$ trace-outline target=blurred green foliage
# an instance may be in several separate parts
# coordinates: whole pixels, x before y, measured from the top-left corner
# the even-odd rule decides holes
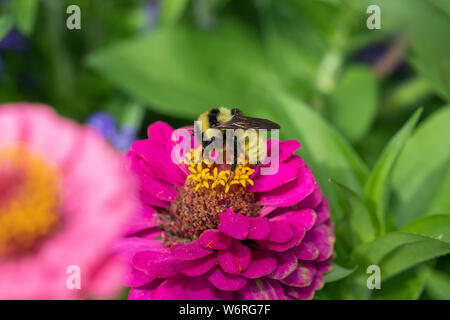
[[[61,113],[82,122],[94,111],[107,110],[125,122],[137,116],[136,105],[147,108],[143,119],[133,119],[135,125],[162,119],[176,127],[189,124],[203,111],[221,105],[240,108],[247,114],[271,119],[281,124],[281,136],[285,139],[298,139],[302,144],[301,154],[308,162],[330,202],[337,238],[335,267],[327,277],[328,285],[317,295],[317,299],[450,299],[450,104],[450,4],[444,0],[213,0],[111,1],[11,0],[0,3],[0,40],[16,27],[26,37],[27,49],[20,52],[0,49],[0,55],[5,69],[0,77],[0,102],[25,100],[49,103]],[[70,4],[79,4],[82,14],[82,29],[70,31],[65,28],[66,8]],[[368,290],[366,269],[369,264],[380,265],[382,272],[382,290]],[[372,3],[381,7],[381,30],[369,30],[366,26],[367,8]]]

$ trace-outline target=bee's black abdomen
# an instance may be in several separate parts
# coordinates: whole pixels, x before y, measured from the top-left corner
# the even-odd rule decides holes
[[[217,117],[219,113],[219,109],[213,109],[209,112],[208,117],[208,119],[210,127],[214,127],[215,126],[219,123]]]

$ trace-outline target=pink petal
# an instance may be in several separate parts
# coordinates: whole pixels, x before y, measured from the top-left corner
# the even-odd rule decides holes
[[[315,224],[317,216],[314,210],[310,209],[304,209],[300,210],[289,210],[285,211],[281,214],[276,216],[270,221],[282,221],[287,222],[297,227],[303,227],[307,230],[310,230]]]
[[[37,155],[45,156],[46,161],[50,161],[56,168],[62,168],[64,172],[77,157],[84,148],[85,136],[92,142],[97,139],[95,146],[99,148],[101,140],[93,130],[78,127],[74,122],[61,118],[48,106],[36,104],[20,104],[0,105],[0,109],[4,110],[1,116],[13,121],[10,125],[19,126],[14,129],[7,125],[2,127],[0,136],[15,138],[7,131],[12,128],[12,132],[20,129],[20,136],[18,137],[23,145],[29,150]],[[7,142],[9,147],[18,141],[11,140]],[[17,112],[17,118],[7,116]],[[95,161],[89,164],[94,165]]]
[[[212,253],[213,251],[202,246],[201,242],[197,240],[186,244],[177,244],[171,247],[171,253],[176,257],[182,260],[193,260],[201,258],[206,256]]]
[[[332,264],[333,254],[331,257],[326,260],[320,262],[316,262],[316,266],[319,272],[324,273],[328,273],[332,268]]]
[[[127,226],[125,235],[130,235],[139,232],[139,231],[155,227],[159,225],[159,222],[157,218],[153,213],[156,213],[156,210],[144,204],[145,207],[138,212],[129,222]]]
[[[168,251],[168,249],[163,245],[161,241],[153,240],[146,239],[137,237],[128,237],[124,238],[117,242],[114,248],[114,251],[124,255],[131,260],[132,256],[134,256],[137,252],[142,251]]]
[[[108,256],[107,258],[100,262],[100,267],[93,270],[92,275],[88,280],[89,286],[87,289],[87,294],[92,297],[101,297],[107,299],[112,299],[116,297],[120,293],[121,289],[121,285],[117,280],[123,279],[124,273],[126,271],[124,267],[125,267],[121,262],[116,256]],[[145,282],[147,283],[151,281]]]
[[[300,263],[297,269],[288,276],[280,281],[287,285],[297,287],[304,287],[309,286],[312,282],[316,273],[316,267],[311,263]]]
[[[173,186],[173,184],[147,176],[142,175],[140,178],[141,186],[141,190],[158,199],[163,201],[174,202],[176,197],[178,193]]]
[[[220,265],[224,271],[230,274],[239,274],[249,266],[251,257],[250,253],[250,249],[237,240],[233,240],[233,244],[231,248],[227,250],[219,250],[217,256],[218,261]]]
[[[153,293],[156,288],[165,280],[162,279],[155,279],[150,283],[144,286],[137,288],[131,288],[128,295],[128,300],[152,300],[153,298]]]
[[[187,260],[180,263],[179,266],[180,272],[187,276],[196,277],[204,274],[217,265],[217,258],[215,254],[212,254],[196,260]]]
[[[279,207],[276,206],[265,206],[261,208],[260,216],[262,217],[266,216],[273,212],[273,211]]]
[[[274,255],[267,251],[257,250],[251,250],[251,260],[250,264],[246,270],[241,275],[247,278],[254,279],[262,277],[267,275],[271,273],[276,269],[277,265],[277,260]]]
[[[297,299],[305,300],[309,300],[313,298],[316,290],[320,290],[323,286],[324,284],[324,280],[323,276],[319,273],[316,273],[314,279],[310,285],[306,287],[286,287],[285,291],[288,295],[293,297]]]
[[[315,277],[313,281],[312,285],[314,289],[314,290],[318,290],[322,289],[325,283],[325,280],[322,274],[320,273],[316,273]]]
[[[147,168],[153,176],[180,186],[186,181],[186,174],[181,170],[179,166],[172,162],[171,155],[167,152],[166,147],[162,142],[158,142],[151,140],[142,140],[133,142],[131,149],[141,157],[152,166],[147,166]]]
[[[300,300],[311,300],[314,296],[315,291],[314,290],[312,286],[309,286],[305,288],[293,287],[286,287],[285,291],[287,295]]]
[[[332,228],[322,224],[322,225],[317,226],[311,230],[307,232],[305,237],[305,241],[314,243],[314,245],[319,249],[319,254],[316,261],[321,261],[325,260],[330,257],[333,252],[334,243],[335,241],[335,236],[333,232]]]
[[[178,273],[178,264],[180,260],[172,255],[170,252],[152,251],[143,251],[135,254],[132,260],[133,265],[137,270],[141,271],[150,276],[155,277],[169,277],[173,276]]]
[[[289,157],[284,163],[288,164],[294,168],[307,167],[307,166],[305,162],[301,157],[294,155],[293,155]]]
[[[287,207],[296,204],[307,197],[307,196],[313,192],[315,183],[312,173],[309,169],[305,167],[297,168],[298,172],[298,177],[293,181],[287,183],[275,189],[268,192],[262,193],[260,197],[260,205]]]
[[[152,206],[164,208],[168,209],[169,205],[169,202],[156,198],[155,196],[146,192],[142,190],[140,190],[139,193],[140,199],[146,204],[150,206]]]
[[[298,204],[297,203],[297,208],[300,209],[314,208],[318,206],[322,200],[323,199],[323,195],[320,188],[319,184],[315,183],[314,191]]]
[[[284,291],[282,285],[278,281],[265,278],[260,279],[249,280],[246,286],[240,290],[239,295],[239,299],[246,300],[282,300],[284,297]]]
[[[127,270],[123,284],[124,285],[130,287],[139,287],[149,283],[150,282],[155,279],[155,278],[144,273],[132,267]]]
[[[303,260],[315,260],[319,255],[319,249],[312,242],[302,241],[298,246],[293,249],[295,254],[298,259]]]
[[[208,279],[215,287],[221,290],[228,291],[240,290],[243,286],[244,287],[247,281],[243,278],[239,276],[229,274],[225,272],[220,268],[215,268],[208,278]]]
[[[194,277],[189,279],[185,281],[185,288],[186,298],[189,300],[231,300],[231,292],[227,292],[221,291],[216,288],[210,283],[206,277]]]
[[[249,217],[234,213],[234,212],[229,209],[220,214],[220,221],[218,227],[220,231],[236,239],[243,240],[247,238],[249,230],[250,222]]]
[[[280,221],[270,220],[270,232],[269,236],[268,241],[280,243],[285,243],[292,239],[293,235],[293,229],[288,225],[290,224]]]
[[[171,277],[162,282],[162,284],[154,290],[153,295],[154,300],[186,300],[186,295],[184,287],[185,278],[180,276],[175,277]]]
[[[286,160],[296,152],[301,147],[300,143],[296,140],[286,140],[281,142],[280,143],[280,162],[284,162]]]
[[[166,123],[162,121],[157,121],[149,126],[147,130],[147,134],[149,139],[161,142],[168,144],[170,144],[171,140],[172,134],[174,130],[171,126]]]
[[[274,251],[281,252],[286,251],[296,246],[301,242],[303,238],[305,233],[305,229],[302,227],[299,228],[289,224],[289,226],[293,231],[293,236],[291,240],[285,243],[279,243],[266,240],[259,241],[255,241],[263,247]]]
[[[277,268],[268,276],[272,279],[280,280],[285,278],[290,274],[297,269],[298,263],[297,258],[293,252],[292,251],[288,251],[286,252],[279,253],[276,255],[277,261]]]
[[[128,295],[128,300],[152,300],[153,296],[153,290],[146,290],[142,288],[131,288]]]
[[[13,105],[9,106],[4,104],[0,108],[0,127],[2,130],[0,136],[0,148],[1,148],[15,144],[21,140],[23,140],[23,136],[22,131],[26,124],[24,120],[23,113],[18,113]]]
[[[155,250],[155,249],[159,250],[164,248],[160,241],[157,241],[134,237],[129,238],[125,238],[119,241],[116,246],[115,249],[119,256],[124,262],[124,264],[128,266],[128,270],[125,274],[124,282],[123,285],[131,287],[139,287],[144,285],[148,283],[154,279],[154,277],[148,275],[143,272],[136,269],[132,263],[133,256],[140,251]]]
[[[276,174],[268,175],[258,175],[254,180],[254,185],[249,188],[249,192],[264,192],[272,190],[286,183],[294,180],[297,176],[297,169],[290,166],[286,164],[281,163],[279,166],[279,170]]]
[[[271,150],[272,152],[272,143],[278,143],[279,145],[279,162],[281,163],[283,162],[291,156],[301,147],[300,143],[296,140],[289,140],[281,141],[274,139],[268,139],[267,144],[267,154],[272,155]]]
[[[162,176],[155,175],[152,170],[147,161],[134,150],[130,150],[126,156],[129,166],[139,179],[140,186],[141,192],[146,193],[158,199],[165,201],[173,202],[175,197],[178,193],[175,189],[173,183],[169,182]]]
[[[232,240],[232,238],[218,230],[207,230],[203,232],[199,238],[199,240],[204,247],[207,248],[219,250],[223,250],[227,249],[231,246]]]
[[[317,224],[320,224],[326,221],[330,218],[330,212],[329,203],[327,199],[325,198],[323,198],[322,202],[315,208],[316,214],[317,212]]]
[[[262,240],[267,239],[270,233],[270,224],[269,219],[268,219],[264,217],[253,217],[251,218],[250,219],[250,223],[248,237],[250,239],[258,240]]]

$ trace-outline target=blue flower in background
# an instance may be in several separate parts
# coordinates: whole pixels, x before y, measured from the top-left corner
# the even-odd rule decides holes
[[[401,34],[397,34],[389,41],[380,41],[367,46],[356,52],[354,56],[355,60],[363,63],[372,66],[379,77],[383,78],[391,74],[398,75],[408,71],[408,65],[405,58],[406,46],[405,38]]]
[[[106,138],[113,147],[120,151],[124,153],[128,151],[132,144],[137,138],[137,130],[133,127],[129,125],[124,125],[119,128],[115,119],[113,116],[105,112],[96,112],[87,119],[87,124],[92,127],[101,135]]]
[[[374,44],[367,46],[360,50],[356,53],[356,60],[366,64],[371,65],[375,64],[385,53],[388,49],[389,47],[388,43],[384,42],[379,42]]]
[[[0,49],[21,52],[25,51],[28,47],[28,43],[27,38],[20,33],[16,28],[13,28],[0,42]]]
[[[109,140],[113,139],[113,138],[117,131],[116,124],[114,117],[107,113],[103,112],[96,112],[87,119],[87,124],[94,128],[97,132]]]
[[[14,28],[2,39],[0,41],[0,81],[2,81],[3,75],[7,70],[2,57],[1,54],[6,51],[22,52],[26,51],[28,47],[28,43],[27,38],[22,35],[18,30]]]
[[[159,18],[159,9],[160,5],[158,0],[151,0],[147,2],[146,6],[147,20],[146,27],[149,29],[153,29],[156,25],[157,22]]]

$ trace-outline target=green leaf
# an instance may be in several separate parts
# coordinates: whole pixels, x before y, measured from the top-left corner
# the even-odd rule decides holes
[[[383,114],[394,114],[402,111],[412,107],[417,101],[421,101],[432,94],[432,89],[430,85],[429,86],[429,81],[420,76],[416,76],[418,77],[411,78],[396,85],[392,88],[383,100],[383,106],[380,111]]]
[[[373,121],[376,114],[377,98],[377,83],[374,74],[370,68],[362,66],[352,66],[347,68],[339,80],[335,89],[329,97],[329,104],[327,109],[327,113],[330,120],[351,142],[356,142],[366,135]]]
[[[431,0],[431,1],[434,5],[438,7],[442,10],[450,17],[450,3],[446,0]]]
[[[7,35],[13,26],[13,20],[11,16],[9,15],[1,15],[0,18],[0,41]]]
[[[378,220],[378,229],[381,235],[385,232],[385,214],[388,190],[390,186],[390,180],[391,172],[399,155],[411,134],[421,114],[421,110],[418,110],[391,140],[383,151],[372,172],[365,187],[364,194],[365,202],[368,207],[376,216]]]
[[[144,117],[145,110],[144,109],[141,105],[134,103],[127,105],[127,108],[122,108],[122,113],[119,122],[123,125],[125,125],[132,128],[137,129],[137,130],[141,128],[143,119]]]
[[[426,287],[426,291],[433,299],[444,300],[450,300],[450,274],[446,273],[436,270],[429,269],[429,275]]]
[[[432,199],[426,212],[427,215],[430,215],[438,213],[443,213],[450,214],[450,197],[448,196],[450,192],[450,162],[447,171],[442,176],[441,181]]]
[[[327,274],[325,276],[325,282],[328,283],[340,280],[352,274],[358,267],[359,266],[356,266],[350,269],[342,267],[337,264],[333,264],[332,270]]]
[[[447,74],[442,74],[442,71],[438,69],[438,67],[429,64],[426,58],[422,58],[417,55],[410,58],[410,63],[425,80],[426,81],[426,85],[430,87],[448,101],[450,98],[449,88],[450,86],[450,79],[447,78]],[[443,69],[450,69],[450,67],[444,66]]]
[[[446,106],[433,114],[422,123],[407,143],[399,158],[392,175],[392,186],[394,198],[393,207],[397,224],[401,225],[418,217],[423,214],[450,213],[450,199],[448,195],[450,191],[450,149],[448,145],[450,134],[450,106]]]
[[[28,36],[32,32],[35,24],[36,15],[39,2],[38,0],[12,0],[12,7],[13,13],[15,17],[16,22],[20,31]]]
[[[176,22],[181,16],[185,10],[188,4],[188,0],[165,0],[161,2],[160,17],[162,24],[170,24]]]
[[[442,256],[450,253],[450,244],[442,241],[431,239],[427,239],[412,244],[408,244],[394,250],[385,257],[381,263],[380,267],[382,268],[383,277],[388,278],[419,263],[426,261],[430,259]]]
[[[333,128],[314,111],[296,98],[286,93],[277,92],[277,104],[281,110],[286,113],[282,116],[285,124],[281,130],[288,133],[288,137],[295,137],[303,144],[300,153],[306,160],[311,167],[322,189],[328,198],[335,218],[339,218],[338,215],[343,216],[342,208],[339,207],[339,199],[343,200],[339,192],[335,190],[329,182],[330,179],[337,181],[357,192],[360,192],[367,178],[367,169],[365,165],[345,139]]]
[[[295,86],[296,90],[301,91],[306,94],[313,89],[316,76],[321,60],[326,48],[325,40],[318,29],[311,23],[307,19],[308,14],[301,8],[295,8],[299,3],[291,4],[279,1],[277,2],[266,2],[258,7],[260,11],[262,23],[262,34],[265,47],[271,62],[289,86]],[[308,5],[316,6],[317,11],[323,9],[320,3],[315,2]]]
[[[362,246],[356,251],[355,256],[360,259],[360,266],[374,264],[380,266],[383,281],[415,265],[433,258],[441,256],[450,253],[450,243],[418,235],[400,232],[394,232],[379,238],[372,242]]]
[[[387,280],[382,282],[381,290],[374,290],[371,299],[378,300],[414,300],[418,299],[423,291],[428,279],[428,270],[422,265],[415,268],[412,268],[401,273]]]
[[[450,21],[448,13],[448,4],[443,5],[443,0],[424,1],[420,0],[397,1],[387,0],[354,0],[350,1],[356,12],[360,12],[364,13],[368,5],[376,5],[380,6],[382,14],[382,31],[401,32],[407,36],[413,56],[412,63],[421,76],[427,79],[437,93],[444,99],[448,101],[450,98],[450,62],[448,58],[450,50]]]
[[[376,217],[372,216],[366,207],[362,198],[352,190],[337,182],[332,180],[341,191],[348,204],[348,208],[344,211],[347,214],[346,221],[349,226],[350,230],[348,230],[348,237],[351,237],[350,241],[352,248],[361,244],[374,240],[376,233],[375,227],[376,221]],[[340,226],[336,226],[337,229]]]
[[[432,215],[434,216],[423,217],[415,220],[403,226],[401,230],[405,232],[412,233],[428,237],[437,239],[445,242],[450,243],[450,215]]]
[[[89,57],[88,63],[113,83],[159,113],[177,117],[197,118],[200,113],[208,109],[222,105],[230,107],[241,107],[243,111],[259,117],[271,118],[273,114],[270,109],[276,109],[267,88],[277,86],[278,82],[269,67],[262,53],[262,49],[257,41],[254,33],[240,23],[225,19],[218,30],[211,32],[204,32],[187,27],[177,25],[159,29],[149,36],[120,43],[96,52]]]
[[[363,245],[358,248],[355,253],[355,256],[361,258],[365,259],[370,264],[379,264],[383,258],[390,252],[395,249],[403,245],[417,242],[423,240],[423,238],[417,235],[408,234],[406,233],[395,232],[393,233],[389,233],[383,236],[378,238],[371,242]]]

